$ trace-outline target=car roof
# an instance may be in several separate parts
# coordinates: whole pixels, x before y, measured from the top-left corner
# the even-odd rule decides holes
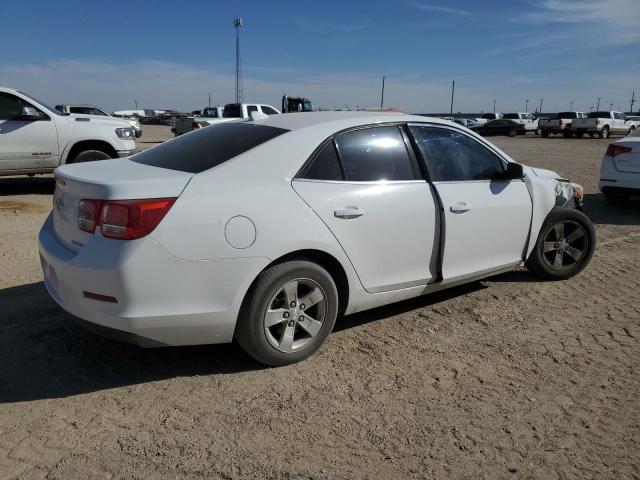
[[[292,131],[315,126],[323,126],[330,127],[332,123],[336,125],[340,124],[339,129],[347,128],[378,123],[399,122],[422,122],[439,123],[445,125],[457,125],[452,122],[436,118],[397,113],[356,111],[327,111],[325,112],[306,112],[272,115],[265,119],[255,121],[254,123],[262,125],[286,129]]]

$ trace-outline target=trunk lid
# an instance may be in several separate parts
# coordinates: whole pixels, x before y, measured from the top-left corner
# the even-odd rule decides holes
[[[150,166],[133,162],[127,159],[115,159],[94,162],[66,165],[55,169],[56,186],[53,203],[53,220],[55,233],[60,242],[74,252],[80,252],[95,235],[79,229],[77,219],[78,206],[82,199],[110,200],[127,200],[178,197],[194,174]]]

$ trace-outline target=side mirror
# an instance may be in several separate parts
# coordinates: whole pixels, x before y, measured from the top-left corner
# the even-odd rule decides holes
[[[22,109],[21,117],[19,117],[23,120],[37,120],[41,118],[39,113],[34,107],[24,106]]]
[[[505,179],[510,180],[522,179],[524,176],[524,172],[523,167],[520,163],[509,162],[507,165],[504,176]]]

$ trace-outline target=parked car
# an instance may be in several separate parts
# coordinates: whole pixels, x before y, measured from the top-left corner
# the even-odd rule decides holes
[[[518,135],[525,135],[526,131],[525,126],[513,120],[503,119],[499,120],[495,120],[477,126],[469,127],[475,132],[483,136],[507,135],[511,137],[515,137]]]
[[[503,115],[500,113],[485,113],[475,119],[479,124],[484,124],[490,121],[494,120],[501,119]]]
[[[527,132],[531,131],[537,134],[541,133],[538,127],[538,120],[532,113],[522,112],[515,113],[508,113],[503,115],[503,119],[509,119],[521,124],[525,127],[525,131]]]
[[[121,161],[62,167],[56,170],[55,208],[40,230],[39,245],[46,287],[57,304],[99,330],[145,345],[183,345],[230,342],[234,337],[248,354],[266,365],[284,365],[305,359],[319,348],[333,328],[338,312],[349,314],[526,266],[543,278],[566,279],[580,272],[590,262],[595,246],[594,226],[586,216],[574,208],[581,203],[583,189],[551,171],[521,166],[488,141],[455,124],[413,115],[358,112],[312,112],[216,125],[180,137]]]
[[[60,165],[128,156],[135,151],[135,132],[128,122],[115,118],[97,120],[92,116],[81,117],[66,115],[38,100],[22,92],[8,88],[0,88],[0,175],[42,174],[51,172]]]
[[[56,110],[60,111],[60,112],[74,116],[86,116],[99,117],[118,118],[122,118],[128,122],[134,130],[136,138],[140,138],[142,134],[142,131],[140,123],[138,119],[134,117],[114,117],[98,107],[89,105],[64,105],[60,104],[55,106]]]
[[[640,130],[635,130],[632,134],[609,145],[602,161],[599,185],[600,189],[609,203],[616,204],[624,203],[633,195],[640,195]]]
[[[473,119],[463,118],[454,118],[453,121],[458,124],[466,127],[469,128],[475,127],[480,125],[480,123]]]
[[[572,112],[559,112],[553,119],[539,119],[538,126],[541,132],[540,132],[543,137],[547,137],[551,134],[561,134],[566,138],[571,138],[575,132],[572,126],[573,119],[580,118],[587,118],[587,114],[583,112]]]
[[[596,135],[600,138],[606,139],[612,134],[622,134],[627,135],[636,129],[634,122],[628,122],[626,117],[623,112],[609,111],[598,111],[589,113],[588,117],[583,119],[575,119],[572,123],[576,138],[582,138],[585,133],[593,137]]]
[[[236,121],[239,119],[249,119],[254,112],[259,114],[270,115],[279,114],[280,112],[270,105],[262,104],[235,103],[225,105],[221,112],[217,111],[220,116],[216,116],[176,117],[172,125],[172,131],[176,137],[185,133],[214,124]]]

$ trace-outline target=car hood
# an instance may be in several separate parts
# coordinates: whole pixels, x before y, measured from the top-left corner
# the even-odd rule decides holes
[[[556,172],[549,170],[540,168],[528,167],[535,175],[542,178],[546,178],[556,180],[566,180]]]
[[[71,114],[66,117],[67,121],[71,122],[84,123],[99,123],[100,125],[113,126],[114,128],[123,127],[131,127],[131,123],[129,120],[112,117],[96,115],[75,114]]]

